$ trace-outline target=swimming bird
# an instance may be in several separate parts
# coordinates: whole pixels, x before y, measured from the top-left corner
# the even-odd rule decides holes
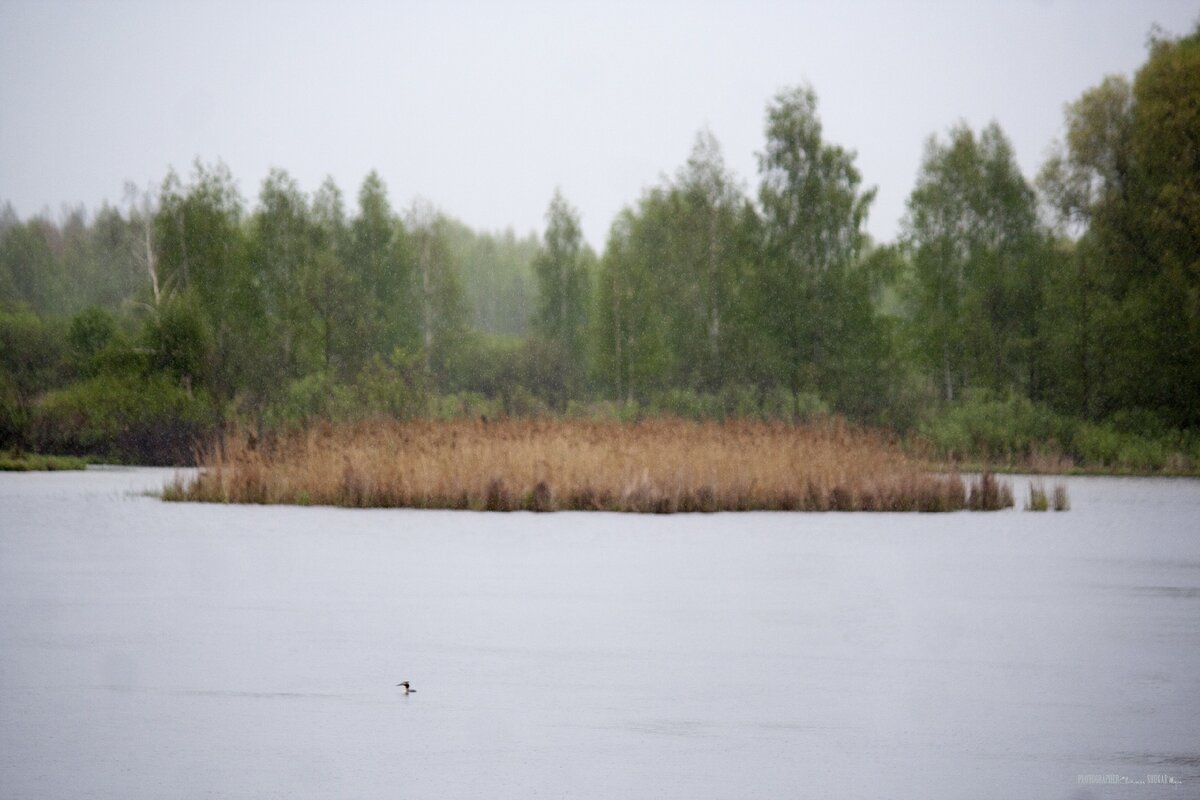
[[[416,692],[416,690],[410,688],[409,681],[405,681],[396,685],[400,687],[403,687],[405,695]]]

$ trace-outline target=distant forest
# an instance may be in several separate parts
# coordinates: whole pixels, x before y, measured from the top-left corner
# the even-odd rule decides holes
[[[1066,107],[1063,134],[1034,179],[1020,174],[1009,139],[995,122],[976,132],[962,123],[928,140],[896,242],[871,242],[864,229],[875,194],[858,172],[854,153],[824,139],[815,91],[805,86],[781,91],[767,107],[757,187],[751,194],[727,168],[715,137],[702,131],[685,163],[616,216],[601,254],[585,246],[575,208],[558,192],[549,201],[543,237],[477,231],[426,204],[396,210],[378,173],[369,174],[351,199],[329,179],[309,196],[282,170],[271,171],[250,204],[225,166],[197,163],[186,177],[170,172],[156,191],[127,190],[123,205],[20,220],[9,204],[0,211],[0,448],[80,453],[147,462],[187,462],[194,443],[234,419],[262,431],[376,417],[540,415],[808,418],[825,412],[928,437],[945,455],[1035,459],[1048,442],[1054,454],[1105,466],[1189,470],[1200,464],[1200,30],[1183,38],[1154,37],[1136,77],[1109,76]]]

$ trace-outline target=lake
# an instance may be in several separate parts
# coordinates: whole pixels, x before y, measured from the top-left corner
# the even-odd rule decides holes
[[[1200,480],[1068,478],[1073,511],[1065,513],[846,514],[752,513],[656,517],[594,513],[526,514],[166,504],[141,492],[161,487],[170,470],[94,468],[84,473],[0,474],[0,795],[7,798],[274,797],[437,798],[1179,798],[1200,796]],[[405,697],[394,685],[407,678],[418,692]],[[1019,506],[1028,481],[1014,478]]]

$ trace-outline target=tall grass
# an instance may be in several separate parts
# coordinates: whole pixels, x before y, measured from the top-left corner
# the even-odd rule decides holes
[[[351,426],[318,425],[267,443],[234,432],[200,454],[198,477],[166,486],[165,499],[249,503],[290,503],[364,507],[412,507],[508,511],[599,510],[667,513],[736,510],[952,511],[967,507],[967,489],[959,476],[931,474],[922,463],[912,460],[884,433],[856,428],[834,418],[801,426],[768,422],[693,422],[659,419],[631,423],[547,420],[381,422]],[[993,477],[987,491],[997,492]]]
[[[1040,481],[1032,481],[1029,487],[1029,495],[1025,506],[1025,510],[1032,511],[1047,511],[1050,506],[1048,496],[1044,484]]]
[[[1056,511],[1066,511],[1070,509],[1070,504],[1068,495],[1066,485],[1062,483],[1058,483],[1054,486],[1053,493],[1053,509]]]
[[[999,510],[1012,507],[1015,503],[1010,483],[998,479],[990,471],[985,471],[971,483],[967,499],[967,507],[971,510]]]
[[[1070,505],[1066,485],[1060,482],[1054,485],[1052,493],[1048,493],[1043,482],[1039,480],[1030,482],[1029,495],[1026,502],[1025,511],[1049,511],[1052,507],[1054,511],[1066,511],[1070,509]]]
[[[0,451],[0,471],[47,471],[70,470],[84,470],[88,464],[85,459],[71,456],[60,456],[26,453],[19,453],[12,451]]]

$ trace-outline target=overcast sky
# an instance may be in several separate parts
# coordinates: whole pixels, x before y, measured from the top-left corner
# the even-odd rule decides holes
[[[0,203],[10,200],[22,216],[81,202],[90,209],[121,200],[123,183],[158,184],[171,166],[186,174],[195,159],[226,162],[251,205],[270,166],[285,168],[310,192],[331,174],[352,202],[365,173],[378,168],[397,210],[421,196],[477,229],[539,230],[555,186],[580,210],[587,239],[600,250],[616,212],[686,161],[697,131],[707,126],[721,143],[727,161],[753,193],[766,104],[783,87],[809,82],[817,91],[826,139],[856,151],[865,183],[880,189],[867,225],[877,240],[893,239],[928,136],[963,120],[977,129],[994,118],[1010,136],[1025,174],[1033,176],[1061,127],[1063,105],[1110,73],[1131,74],[1144,61],[1146,36],[1155,22],[1172,35],[1190,31],[1197,19],[1196,3],[1167,0],[952,2],[564,2],[529,3],[203,2],[0,1]]]

